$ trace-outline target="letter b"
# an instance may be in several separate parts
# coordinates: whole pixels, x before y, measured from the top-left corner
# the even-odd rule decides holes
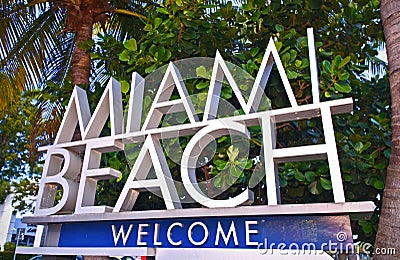
[[[49,215],[54,214],[60,211],[67,212],[72,212],[75,206],[78,188],[78,183],[74,181],[80,172],[82,163],[80,157],[76,154],[65,149],[50,149],[48,151],[39,188],[38,199],[35,210],[35,216],[44,215]],[[58,203],[54,205],[58,189],[61,185],[62,189],[62,196]]]

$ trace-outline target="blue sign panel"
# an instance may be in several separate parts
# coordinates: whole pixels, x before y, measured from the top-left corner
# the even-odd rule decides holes
[[[139,247],[188,248],[237,248],[280,249],[297,249],[306,246],[316,249],[325,250],[345,249],[352,244],[352,235],[348,216],[286,216],[225,217],[196,219],[192,218],[147,220],[113,221],[82,223],[67,223],[62,225],[58,247]]]

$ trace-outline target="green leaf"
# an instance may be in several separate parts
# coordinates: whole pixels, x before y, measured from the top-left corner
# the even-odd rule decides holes
[[[275,42],[275,44],[277,51],[280,51],[281,47],[282,49],[283,43],[281,42]]]
[[[290,61],[290,53],[286,52],[287,53],[283,54],[281,59],[283,64],[285,67],[289,65]]]
[[[157,64],[154,64],[150,66],[145,69],[145,73],[149,74],[154,71],[157,67]]]
[[[321,177],[320,180],[322,188],[324,188],[326,190],[332,190],[332,185],[331,180],[324,178]]]
[[[144,109],[149,108],[153,101],[149,96],[145,96],[145,97],[143,101],[143,107]]]
[[[379,150],[376,150],[370,154],[370,158],[375,159],[377,158],[379,154]]]
[[[227,136],[223,136],[219,138],[218,138],[217,142],[220,143],[222,143],[227,140]]]
[[[279,177],[279,183],[280,187],[286,187],[287,185],[287,181],[284,177],[280,176]]]
[[[252,2],[248,2],[247,4],[243,4],[242,7],[243,11],[251,11],[253,7],[252,4]]]
[[[350,135],[349,139],[354,143],[361,142],[362,140],[362,136],[358,134],[354,134]]]
[[[216,175],[213,179],[213,183],[216,188],[221,188],[223,184],[223,179],[221,174]]]
[[[328,52],[322,51],[321,54],[325,56],[332,56],[333,54],[333,52]]]
[[[200,82],[196,84],[196,89],[200,90],[205,88],[209,87],[209,83],[205,82]]]
[[[109,158],[108,162],[111,168],[118,170],[120,166],[120,162],[117,157],[113,157]]]
[[[217,168],[216,167],[212,167],[210,173],[210,174],[215,176],[215,175],[219,174],[219,172]]]
[[[119,54],[119,60],[124,61],[129,61],[130,59],[130,54],[128,50],[124,50],[123,52]]]
[[[85,42],[79,42],[78,45],[79,49],[83,50],[88,51],[94,46],[94,41],[92,39],[88,39],[90,40],[86,40]]]
[[[303,182],[305,181],[305,177],[303,173],[297,170],[295,172],[295,177],[298,181]]]
[[[364,152],[366,150],[370,147],[371,147],[371,142],[366,142],[366,143],[362,145],[364,146],[360,149],[360,153]]]
[[[175,119],[178,123],[183,124],[188,118],[186,113],[177,113],[175,117]]]
[[[230,161],[234,161],[236,160],[238,155],[239,155],[239,150],[238,148],[233,146],[232,144],[228,149],[227,151],[227,155],[228,155]]]
[[[164,8],[159,8],[156,10],[160,13],[165,14],[169,14],[168,10]]]
[[[226,167],[227,161],[216,159],[218,160],[214,160],[214,164],[215,164],[217,169],[221,171],[222,170]]]
[[[303,162],[300,162],[300,164],[298,168],[300,171],[305,171],[311,168],[311,162],[307,161]]]
[[[390,149],[386,149],[386,151],[385,149],[383,153],[384,155],[387,159],[390,159],[390,155],[391,153]]]
[[[336,55],[334,61],[333,59],[333,63],[332,63],[334,68],[338,68],[340,64],[342,61],[342,57],[340,55]]]
[[[137,43],[135,39],[133,38],[131,39],[130,39],[124,42],[124,47],[129,50],[132,51],[137,51]]]
[[[154,23],[154,28],[157,29],[162,22],[162,19],[160,18],[155,18]]]
[[[248,159],[246,164],[244,168],[247,170],[252,168],[253,164],[253,160],[252,159]]]
[[[338,92],[345,93],[350,93],[352,89],[351,90],[351,86],[347,83],[343,82],[335,82],[334,84],[335,88]]]
[[[160,60],[163,60],[165,53],[165,48],[161,46],[161,48],[160,46],[154,56],[156,58]]]
[[[331,71],[331,63],[329,61],[325,60],[323,62],[323,67],[325,71],[330,73]]]
[[[287,73],[288,79],[296,79],[300,74],[294,71],[288,70],[287,69]]]
[[[387,164],[385,162],[381,162],[381,163],[376,164],[374,167],[379,170],[385,169],[387,166]]]
[[[348,79],[350,75],[349,74],[347,71],[343,71],[345,72],[339,74],[339,80],[344,81]]]
[[[182,38],[189,41],[197,38],[196,32],[193,30],[188,30],[186,31],[182,34]]]
[[[142,29],[145,31],[152,31],[153,27],[151,24],[146,24],[144,28]]]
[[[348,174],[344,174],[344,179],[347,183],[348,182],[352,181],[352,176]]]
[[[131,164],[133,164],[137,157],[139,155],[140,149],[137,148],[131,152],[127,153],[125,149],[125,153],[127,157],[128,161],[130,161]]]
[[[370,224],[362,227],[364,233],[369,234],[372,232],[372,225]]]
[[[121,81],[121,91],[125,94],[127,94],[128,93],[130,88],[130,85],[127,81],[123,80],[125,81]]]
[[[290,61],[292,64],[293,60],[294,62],[297,56],[297,51],[293,49],[292,49],[289,51],[290,55]]]
[[[357,152],[360,152],[363,146],[362,142],[357,142],[354,147]]]
[[[196,70],[196,75],[199,77],[203,78],[207,78],[207,72],[205,66],[202,65],[202,66],[197,67]]]
[[[293,178],[295,176],[296,172],[297,171],[293,169],[289,169],[286,174],[287,177],[289,178]]]
[[[310,171],[306,171],[308,172],[305,172],[305,177],[307,181],[311,182],[315,180],[315,172]]]
[[[157,51],[157,46],[153,44],[152,44],[149,49],[150,54],[154,56]]]
[[[275,28],[277,32],[281,32],[284,31],[284,27],[280,24],[276,24],[275,27]]]
[[[350,62],[351,58],[352,57],[348,56],[344,59],[343,59],[338,67],[339,69],[346,65],[346,64]]]
[[[163,59],[165,61],[167,61],[171,58],[172,54],[170,50],[165,50],[165,53]]]
[[[228,100],[231,98],[232,98],[232,88],[228,87],[223,87],[221,92],[221,96],[223,99]]]
[[[206,102],[208,96],[207,93],[199,93],[197,96],[200,102],[202,102],[203,105],[205,101]]]
[[[236,178],[240,178],[243,172],[241,168],[237,167],[234,166],[230,168],[230,175]]]
[[[261,49],[257,48],[252,48],[250,51],[250,55],[253,57],[255,57],[259,51]]]
[[[101,54],[97,53],[90,52],[92,53],[90,53],[90,58],[93,59],[98,59],[102,58]]]
[[[383,184],[385,183],[380,180],[375,180],[373,184],[374,187],[379,190],[383,190],[385,185]]]
[[[230,175],[226,175],[226,183],[230,186],[231,186],[236,182],[237,178],[236,178],[229,174]]]

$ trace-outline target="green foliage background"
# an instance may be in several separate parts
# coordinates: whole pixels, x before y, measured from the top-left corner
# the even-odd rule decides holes
[[[266,5],[266,1],[250,1],[237,8],[230,2],[222,6],[205,5],[202,1],[177,1],[162,5],[150,15],[142,30],[146,32],[142,37],[129,39],[122,44],[108,35],[101,35],[99,42],[87,48],[92,51],[92,58],[105,66],[108,74],[120,80],[126,87],[124,92],[128,93],[130,72],[137,71],[144,77],[169,61],[196,56],[214,57],[216,50],[220,51],[226,60],[239,65],[255,77],[270,37],[273,37],[297,100],[299,104],[311,103],[310,78],[306,32],[307,27],[313,27],[315,31],[320,82],[321,100],[327,100],[346,97],[354,97],[354,113],[334,117],[337,142],[347,201],[375,201],[379,211],[380,202],[376,195],[382,195],[390,150],[390,101],[387,77],[365,77],[368,62],[373,63],[383,39],[379,15],[379,1],[283,1],[271,1],[271,5]],[[332,201],[331,186],[328,169],[325,162],[297,162],[281,165],[279,174],[283,203],[303,203]],[[320,123],[314,120],[306,120],[279,125],[278,142],[283,147],[324,142]],[[288,106],[288,101],[277,72],[273,71],[267,86],[267,95],[271,99],[273,108]],[[369,220],[362,220],[353,228],[363,241],[372,241],[377,228],[377,213]],[[228,151],[229,145],[227,140],[219,151],[223,158],[213,158],[213,169],[222,170],[229,161]],[[257,203],[265,203],[264,185],[256,188]],[[261,140],[259,131],[252,131],[252,137],[256,142],[252,142],[252,149],[256,151]],[[247,185],[249,173],[242,167],[247,175],[235,182],[237,186]],[[225,93],[228,99],[232,93]],[[252,165],[250,171],[258,165]]]
[[[347,201],[375,201],[377,209],[371,219],[354,222],[353,232],[358,234],[361,241],[373,242],[377,228],[378,215],[390,150],[390,102],[388,81],[386,75],[369,78],[365,73],[371,64],[384,69],[386,64],[376,59],[377,49],[383,44],[383,34],[380,22],[378,0],[342,1],[305,0],[289,1],[271,0],[270,5],[265,1],[249,1],[238,6],[229,2],[217,5],[211,5],[200,0],[196,1],[179,0],[162,3],[148,10],[147,19],[138,28],[138,36],[121,42],[108,34],[100,34],[80,47],[90,51],[94,66],[104,69],[104,73],[93,80],[89,96],[91,104],[95,105],[103,90],[101,82],[107,77],[113,76],[122,83],[125,105],[129,99],[130,75],[134,70],[144,77],[170,61],[192,57],[214,57],[217,49],[225,59],[241,67],[255,77],[269,40],[272,36],[299,104],[312,103],[306,29],[313,26],[316,39],[321,99],[327,100],[352,96],[354,102],[354,113],[334,117],[335,132]],[[328,169],[323,161],[287,163],[279,167],[279,178],[283,203],[305,203],[333,201]],[[217,155],[199,174],[199,178],[206,180],[228,167],[234,179],[215,179],[214,187],[235,183],[234,187],[221,196],[229,196],[248,184],[250,173],[260,165],[250,160],[240,162],[233,156],[235,147],[230,146],[229,139],[220,139]],[[322,143],[324,137],[320,130],[322,124],[316,120],[305,120],[278,125],[278,146],[282,147]],[[123,173],[120,179],[103,182],[98,187],[97,203],[113,205],[129,173],[129,168],[124,155],[116,153],[103,156],[102,164],[118,169]],[[270,98],[273,109],[288,106],[288,101],[278,74],[274,68],[267,86],[266,94]],[[65,105],[72,90],[72,86],[68,77],[62,87],[50,82],[44,92],[50,96],[59,98]],[[163,202],[150,194],[144,194],[136,209],[163,208]],[[254,128],[252,132],[251,151],[259,155],[261,140],[260,129]],[[265,186],[261,183],[254,188],[257,205],[266,203]],[[200,82],[192,82],[191,93],[201,93],[203,88]],[[169,160],[172,175],[179,176],[179,167]],[[223,90],[224,98],[231,99],[232,95],[229,88]],[[5,174],[2,168],[2,176],[19,177]]]

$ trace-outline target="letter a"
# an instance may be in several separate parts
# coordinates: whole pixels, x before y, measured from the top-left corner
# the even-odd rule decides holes
[[[144,130],[153,128],[157,128],[163,115],[165,114],[185,111],[191,123],[194,123],[198,121],[197,115],[182,79],[178,69],[171,63],[170,63],[165,74],[158,91],[155,97],[146,119],[143,125],[142,129]],[[174,90],[174,86],[176,87],[180,97],[180,99],[170,101],[170,98]]]
[[[271,37],[265,53],[252,89],[245,112],[246,114],[252,112],[256,111],[259,105],[260,101],[260,97],[263,93],[270,75],[274,62],[275,62],[280,76],[286,92],[290,103],[292,107],[297,107],[298,105],[291,87],[287,76],[275,45],[273,38]]]
[[[123,189],[114,208],[113,212],[128,211],[132,209],[136,201],[137,197],[141,191],[149,190],[160,189],[167,209],[172,209],[181,208],[180,200],[175,188],[173,180],[170,173],[166,159],[159,141],[155,136],[148,135],[139,154]],[[151,168],[152,162],[156,175],[156,179],[146,179]]]

